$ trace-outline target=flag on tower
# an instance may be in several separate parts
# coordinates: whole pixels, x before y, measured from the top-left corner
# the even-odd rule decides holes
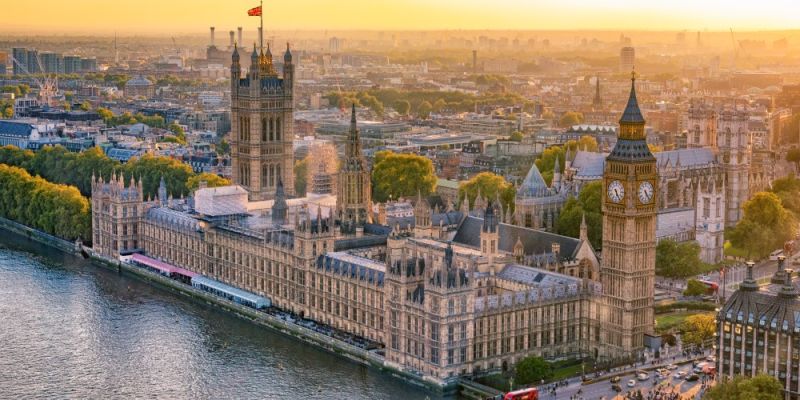
[[[261,16],[262,14],[262,7],[260,6],[256,7],[255,7],[248,10],[248,16]]]

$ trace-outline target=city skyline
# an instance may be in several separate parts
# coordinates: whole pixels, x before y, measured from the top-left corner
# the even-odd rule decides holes
[[[444,0],[429,3],[419,0],[396,2],[382,0],[363,2],[350,0],[334,3],[323,0],[308,0],[295,3],[264,3],[265,29],[270,30],[494,30],[671,30],[778,30],[795,28],[792,13],[774,11],[800,8],[789,0],[775,0],[730,6],[725,1],[713,0],[698,4],[685,0],[634,3],[622,0],[606,1],[600,4],[585,0],[569,0],[556,4],[546,4],[542,1],[500,0],[487,9],[485,2]],[[201,33],[207,25],[256,27],[257,18],[247,20],[246,9],[259,5],[257,0],[225,3],[214,0],[185,1],[177,0],[165,4],[151,0],[101,3],[83,0],[67,3],[49,0],[33,3],[17,2],[4,6],[8,15],[28,16],[11,20],[0,31],[9,32],[47,33],[90,34],[116,32],[132,34],[187,34]],[[71,21],[90,17],[93,25],[76,27]],[[283,15],[297,15],[292,21],[277,17]]]

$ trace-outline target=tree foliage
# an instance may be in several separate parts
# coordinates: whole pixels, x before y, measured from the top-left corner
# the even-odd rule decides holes
[[[779,198],[783,207],[792,213],[796,219],[800,217],[800,180],[794,176],[790,176],[785,178],[775,180],[772,185],[771,192],[776,194]]]
[[[559,122],[559,126],[565,128],[575,125],[581,124],[584,120],[584,117],[582,113],[569,111],[571,112],[566,112],[560,117]]]
[[[745,203],[743,208],[744,216],[729,233],[730,240],[733,245],[746,251],[750,258],[763,258],[772,251],[783,246],[784,242],[793,238],[796,232],[796,224],[794,216],[784,208],[779,197],[775,193],[765,192],[759,192],[750,200]]]
[[[552,375],[552,369],[550,364],[541,357],[530,356],[523,359],[518,362],[515,368],[515,381],[517,384],[524,385],[535,383],[539,383],[541,380],[550,378]]]
[[[434,189],[437,181],[431,159],[413,154],[400,154],[388,151],[379,151],[375,156],[372,174],[372,185],[373,197],[375,201],[381,202],[402,197],[416,196],[418,192],[424,195],[431,193]]]
[[[82,196],[75,187],[51,183],[40,177],[33,177],[27,172],[21,168],[0,164],[0,197],[0,216],[68,240],[75,240],[79,238],[86,240],[91,240],[91,218],[88,200]]]
[[[699,257],[701,249],[698,243],[694,241],[679,243],[671,239],[667,239],[659,242],[656,248],[656,274],[663,277],[674,278],[685,278],[696,275],[700,272],[703,265]]]
[[[795,164],[796,170],[798,172],[800,172],[800,148],[794,147],[796,148],[793,148],[789,149],[786,155],[786,161],[791,162]]]
[[[0,147],[0,163],[22,168],[32,175],[38,175],[50,182],[74,186],[85,196],[91,196],[91,176],[102,177],[107,180],[114,173],[123,174],[127,182],[132,176],[138,179],[142,177],[145,195],[155,197],[161,176],[164,176],[169,193],[175,197],[185,196],[190,192],[189,181],[195,174],[188,165],[171,158],[146,154],[138,158],[134,158],[123,164],[109,158],[98,146],[79,153],[70,152],[61,146],[48,146],[34,153],[29,150],[21,150],[13,146]]]
[[[572,197],[568,199],[561,211],[555,225],[555,231],[559,234],[576,238],[579,237],[581,220],[585,217],[588,229],[587,232],[589,241],[595,249],[599,249],[602,245],[602,216],[601,211],[602,189],[602,183],[598,181],[586,184],[582,189],[577,198]]]
[[[432,107],[431,103],[427,101],[423,101],[417,108],[417,117],[424,119],[427,119],[432,111]]]
[[[205,182],[207,187],[215,187],[231,185],[231,181],[216,174],[205,172],[196,175],[190,176],[186,183],[187,189],[191,192],[198,189],[200,182]]]
[[[393,107],[399,114],[404,115],[408,115],[410,111],[411,106],[408,100],[397,100],[393,105]]]
[[[759,374],[754,377],[736,376],[730,380],[723,380],[717,383],[708,390],[702,398],[704,400],[782,400],[784,397],[782,384],[775,377],[765,374]]]
[[[716,331],[716,324],[714,314],[697,314],[688,316],[684,321],[682,339],[684,343],[700,346],[707,341],[713,338]]]
[[[306,157],[301,160],[296,161],[294,167],[294,185],[295,191],[298,196],[305,196],[308,188],[307,186],[308,184],[308,157]]]
[[[522,133],[523,132],[515,131],[510,136],[510,140],[513,141],[520,142],[523,140],[524,136]]]
[[[467,201],[471,209],[474,205],[479,192],[487,201],[494,202],[499,196],[503,209],[510,213],[514,213],[514,206],[515,190],[514,185],[507,181],[501,176],[488,172],[483,172],[476,175],[468,181],[462,182],[459,186],[459,202]]]
[[[687,282],[687,287],[685,291],[684,289],[683,295],[689,297],[700,296],[705,295],[708,291],[708,287],[697,279],[689,279]]]

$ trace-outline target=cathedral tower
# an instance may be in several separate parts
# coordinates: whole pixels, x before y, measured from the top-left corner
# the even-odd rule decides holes
[[[614,149],[606,159],[603,183],[605,198],[602,203],[603,221],[603,253],[600,274],[603,290],[603,302],[599,319],[600,326],[604,327],[603,357],[636,357],[645,345],[644,336],[653,332],[654,318],[653,308],[655,272],[657,175],[656,160],[646,144],[645,121],[639,108],[635,90],[635,77],[632,77],[632,84],[628,103],[620,121],[619,137]]]
[[[355,104],[352,108],[349,136],[346,144],[344,157],[339,171],[337,183],[337,213],[342,226],[363,226],[363,224],[371,222],[371,186],[370,175],[365,158],[362,153],[361,143],[357,126]]]
[[[255,201],[274,199],[279,182],[282,182],[287,195],[294,195],[293,158],[293,86],[294,68],[288,46],[284,57],[283,78],[279,78],[273,64],[271,51],[268,46],[265,54],[262,48],[260,54],[254,46],[251,56],[251,65],[247,75],[243,77],[239,57],[239,49],[235,47],[232,55],[231,74],[231,152],[233,181],[248,190],[250,200]]]

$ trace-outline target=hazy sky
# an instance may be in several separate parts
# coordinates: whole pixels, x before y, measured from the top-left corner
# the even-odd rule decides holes
[[[715,30],[796,29],[800,28],[800,0],[485,0],[266,0],[264,4],[266,29],[357,29],[380,30],[407,29],[501,29],[550,30],[554,29],[655,30]],[[211,25],[216,25],[221,33],[240,25],[250,30],[258,24],[258,17],[246,17],[246,9],[259,5],[256,0],[15,0],[3,1],[2,10],[5,17],[0,30],[11,33],[62,32],[70,34],[119,31],[125,33],[202,33]]]

